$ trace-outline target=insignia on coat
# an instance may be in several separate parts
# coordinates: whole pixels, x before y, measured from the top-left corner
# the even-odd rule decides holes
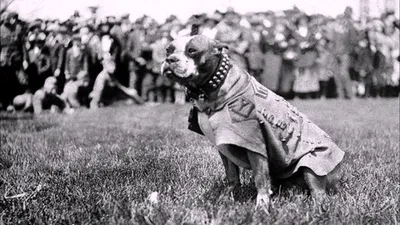
[[[244,98],[240,98],[235,101],[229,104],[229,111],[233,113],[230,113],[230,115],[233,123],[234,122],[239,122],[247,120],[253,119],[251,116],[255,108],[254,104],[250,101]]]
[[[254,91],[256,96],[258,96],[264,99],[267,99],[268,95],[268,91],[264,86],[255,84],[254,82],[251,82]]]

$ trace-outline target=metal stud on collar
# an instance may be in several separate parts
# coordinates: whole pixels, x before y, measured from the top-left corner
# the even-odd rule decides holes
[[[205,99],[205,95],[204,94],[200,94],[198,98],[198,99],[200,102],[204,102]]]
[[[221,60],[219,66],[214,73],[214,75],[212,75],[211,79],[206,82],[206,84],[196,90],[197,89],[191,90],[187,90],[187,94],[191,99],[192,100],[196,99],[200,102],[204,102],[209,93],[213,92],[219,87],[220,87],[223,82],[227,76],[228,72],[232,65],[231,64],[228,55],[225,53],[221,52]]]

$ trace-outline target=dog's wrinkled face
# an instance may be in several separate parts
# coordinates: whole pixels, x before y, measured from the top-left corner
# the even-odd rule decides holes
[[[218,51],[226,47],[226,45],[218,43],[214,40],[202,35],[195,35],[197,36],[185,37],[181,37],[176,39],[167,46],[166,50],[167,58],[163,63],[161,68],[162,74],[182,84],[195,81],[201,78],[202,75],[213,72],[218,63]]]

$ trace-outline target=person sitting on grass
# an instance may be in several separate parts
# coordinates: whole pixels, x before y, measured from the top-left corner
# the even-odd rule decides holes
[[[56,89],[57,87],[56,82],[57,82],[55,77],[48,77],[45,82],[42,88],[36,91],[33,95],[29,92],[16,96],[13,100],[13,105],[15,110],[29,112],[33,111],[35,114],[39,114],[46,110],[50,109],[52,113],[59,111],[63,111],[69,113],[72,111],[66,108],[66,103],[63,98],[56,93]]]
[[[113,76],[116,67],[115,63],[110,55],[106,55],[103,60],[103,65],[104,69],[100,72],[95,81],[93,89],[89,96],[91,98],[90,105],[90,109],[95,109],[102,105],[106,105],[110,104],[114,100],[117,95],[119,91],[135,101],[136,103],[140,104],[144,104],[145,102],[138,94],[136,90],[132,88],[128,88],[119,83]]]
[[[26,92],[20,95],[16,96],[13,100],[13,106],[12,111],[28,112],[32,112],[33,110],[32,99],[33,95],[30,91],[26,91]]]
[[[42,113],[43,110],[47,110],[50,109],[52,113],[60,111],[67,113],[71,112],[66,108],[66,104],[64,100],[56,93],[57,87],[56,81],[57,83],[57,81],[55,77],[50,77],[46,79],[43,87],[37,91],[35,93],[32,98],[32,101],[34,114],[38,114]]]

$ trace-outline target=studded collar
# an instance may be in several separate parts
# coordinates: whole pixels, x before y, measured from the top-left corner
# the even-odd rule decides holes
[[[199,88],[195,89],[190,88],[186,88],[186,94],[192,101],[193,99],[203,101],[212,93],[218,90],[223,84],[225,80],[232,65],[227,54],[221,51],[220,53],[220,57],[217,68],[211,76],[203,82],[203,83]]]

